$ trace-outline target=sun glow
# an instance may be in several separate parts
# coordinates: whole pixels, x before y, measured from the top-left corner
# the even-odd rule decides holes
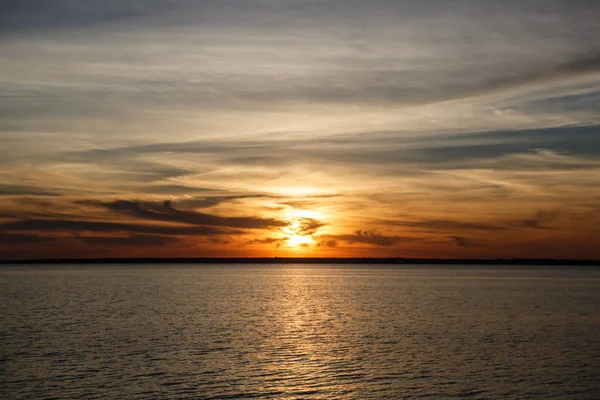
[[[313,239],[309,236],[292,235],[288,237],[287,244],[290,247],[300,247],[309,245],[313,243]]]
[[[288,211],[289,224],[281,230],[286,238],[286,245],[293,248],[308,247],[315,242],[311,234],[315,232],[309,226],[310,221],[319,217],[319,213],[309,210],[303,210],[293,209]]]

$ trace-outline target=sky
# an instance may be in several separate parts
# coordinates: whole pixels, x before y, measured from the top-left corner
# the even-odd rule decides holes
[[[472,258],[523,257],[600,258],[600,3],[595,0],[220,0],[8,0],[0,9],[0,258],[143,257],[423,257]]]

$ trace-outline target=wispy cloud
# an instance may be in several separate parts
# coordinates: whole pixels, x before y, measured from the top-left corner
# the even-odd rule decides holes
[[[17,196],[31,195],[38,196],[61,196],[57,191],[47,188],[30,185],[6,184],[0,184],[0,196],[12,195]]]
[[[295,235],[315,238],[309,251],[341,254],[348,248],[384,253],[438,249],[445,254],[482,254],[521,236],[536,249],[553,249],[549,243],[564,243],[576,225],[585,250],[600,217],[592,212],[600,201],[600,148],[598,144],[600,83],[600,6],[592,0],[511,0],[498,2],[474,0],[372,0],[285,1],[131,0],[84,2],[74,0],[8,1],[0,7],[0,142],[0,227],[4,243],[45,243],[45,239],[82,237],[77,245],[108,248],[112,245],[169,248],[200,236],[197,251],[219,247],[250,252],[287,243],[277,235],[293,225]],[[290,217],[296,210],[315,217]]]

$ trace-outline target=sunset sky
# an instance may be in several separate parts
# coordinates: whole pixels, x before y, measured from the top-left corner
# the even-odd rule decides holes
[[[600,258],[600,3],[596,0],[247,0],[18,0],[2,2],[0,13],[0,258],[93,257],[295,256],[504,257]]]

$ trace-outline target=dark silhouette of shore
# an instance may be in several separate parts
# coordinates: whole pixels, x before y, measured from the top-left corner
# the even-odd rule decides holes
[[[200,258],[108,258],[86,259],[33,259],[11,260],[0,260],[0,264],[125,264],[370,264],[393,265],[507,265],[524,266],[528,265],[551,266],[558,265],[571,266],[600,266],[600,260],[580,259],[552,259],[518,258],[480,259],[456,259],[422,258],[359,258],[283,257],[239,258],[215,258],[204,257]]]

